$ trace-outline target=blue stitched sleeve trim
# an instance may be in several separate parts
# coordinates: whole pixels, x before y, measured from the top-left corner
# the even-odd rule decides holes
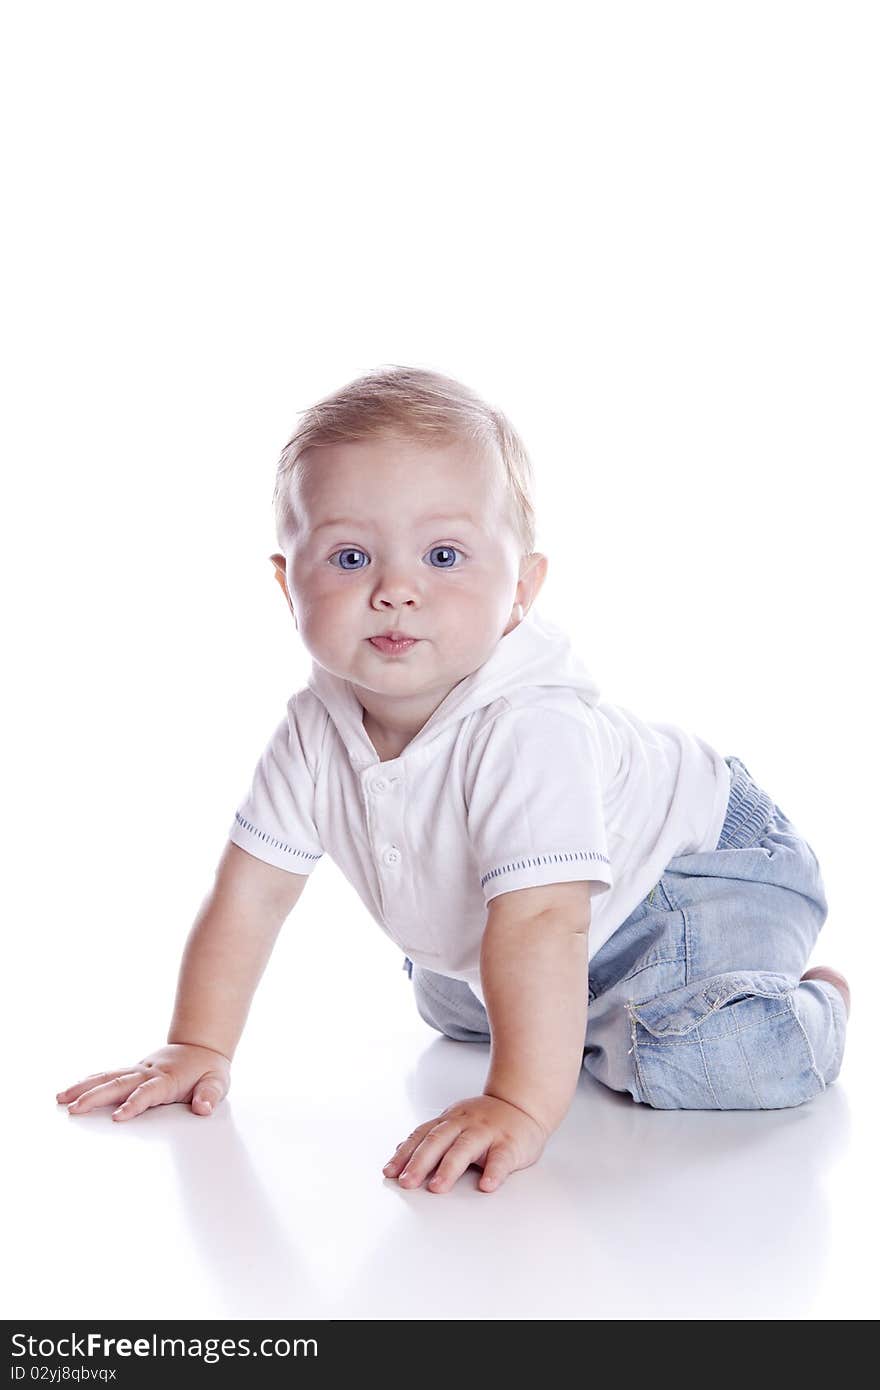
[[[481,877],[481,886],[499,876],[510,872],[539,866],[551,863],[564,863],[582,861],[597,861],[610,866],[610,861],[607,856],[596,851],[573,851],[545,855],[513,861],[492,870]]]
[[[280,850],[299,858],[315,862],[323,855],[308,852],[292,847],[279,839],[262,831],[245,819],[236,810],[235,815],[236,822],[271,848]]]

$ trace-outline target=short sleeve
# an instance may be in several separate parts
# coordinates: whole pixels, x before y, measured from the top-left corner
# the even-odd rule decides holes
[[[296,696],[288,704],[287,712],[262,754],[254,772],[249,792],[236,811],[228,838],[251,855],[277,867],[299,874],[310,874],[323,853],[313,816],[315,788],[296,718]]]
[[[518,889],[555,883],[586,880],[594,883],[593,897],[613,887],[603,810],[600,755],[585,711],[583,719],[546,705],[508,708],[496,717],[485,734],[478,735],[467,762],[468,831],[486,903],[499,894]]]

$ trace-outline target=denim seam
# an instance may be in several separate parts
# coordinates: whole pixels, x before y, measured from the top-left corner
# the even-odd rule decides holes
[[[722,1108],[719,1104],[717,1096],[711,1080],[702,1039],[702,1037],[698,1036],[702,1061],[707,1084],[714,1100],[716,1108]]]
[[[634,1068],[636,1076],[636,1083],[645,1102],[654,1108],[659,1108],[654,1105],[649,1088],[646,1083],[640,1060],[635,1013],[631,1001],[625,1001],[625,1005],[630,1017],[632,1045],[628,1055],[632,1054],[634,1059]]]
[[[664,881],[665,874],[657,884],[670,912],[677,912],[681,913],[683,923],[684,943],[684,958],[685,974],[684,985],[692,982],[692,960],[690,923],[687,909],[676,902],[670,894]]]
[[[660,965],[679,963],[684,959],[686,962],[686,957],[678,954],[671,957],[659,957],[635,968],[632,972],[617,983],[621,985],[625,984],[632,980],[645,971]],[[614,988],[614,986],[609,986],[609,988]]]
[[[796,986],[790,986],[783,990],[768,990],[755,987],[750,988],[744,987],[736,991],[718,996],[716,992],[710,994],[709,990],[713,980],[719,977],[707,977],[706,986],[702,991],[702,999],[705,1006],[705,1017],[733,1003],[739,1002],[744,997],[774,999],[791,996]],[[643,1000],[632,1001],[638,1009],[673,991],[664,991],[663,994],[651,996]],[[677,956],[671,960],[676,961],[682,958]],[[731,972],[735,974],[742,974],[748,972]],[[729,972],[719,972],[719,975]],[[648,966],[639,968],[651,968]]]
[[[774,1019],[783,1017],[792,1010],[789,1002],[787,1007],[754,1023],[732,1028],[725,1032],[714,1035],[711,1041],[716,1041],[732,1037],[757,1027],[762,1027]],[[651,1035],[649,1040],[643,1040],[640,1045],[645,1046],[673,1046],[688,1045],[693,1046],[695,1042],[700,1041],[699,1037],[692,1040],[689,1036],[673,1035],[669,1037],[658,1037]],[[691,1028],[690,1033],[697,1030],[705,1018],[700,1020]],[[644,1031],[649,1032],[646,1025],[642,1024]],[[767,997],[754,995],[749,998]],[[718,1011],[713,1009],[710,1013]]]
[[[759,1109],[766,1109],[767,1107],[762,1104],[761,1099],[758,1093],[746,1051],[741,1040],[741,1029],[737,1034],[737,1039],[739,1048],[752,1091]]]
[[[609,984],[608,990],[603,990],[601,994],[594,995],[594,999],[601,999],[602,995],[622,984],[630,984],[630,980],[635,980],[639,974],[644,974],[646,970],[652,970],[657,965],[680,965],[683,956],[675,955],[673,956],[660,956],[655,960],[649,960],[648,965],[640,965],[634,968],[633,973],[625,975],[623,980],[616,980],[613,984]],[[649,1004],[652,999],[639,999],[639,1004]],[[659,995],[652,995],[652,998],[659,998]]]
[[[848,1018],[842,997],[837,989],[828,982],[815,978],[808,982],[821,987],[826,987],[822,992],[829,998],[836,1027],[837,1034],[841,1040],[839,1046],[836,1050],[834,1060],[831,1069],[831,1075],[836,1078],[839,1074],[841,1069],[845,1047]]]
[[[667,910],[674,911],[678,909],[671,899],[669,893],[663,880],[666,875],[661,875],[660,879],[652,891],[652,895],[659,888],[661,896],[665,901]]]
[[[815,1059],[815,1054],[803,1024],[794,1006],[793,993],[789,998],[789,1008],[803,1037],[808,1053],[810,1065],[810,1069],[819,1082],[822,1090],[826,1090],[826,1082],[818,1070]]]

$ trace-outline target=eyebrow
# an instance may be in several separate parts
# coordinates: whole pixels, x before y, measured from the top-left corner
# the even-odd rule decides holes
[[[350,518],[335,518],[322,523],[313,529],[313,534],[328,528],[357,528],[372,525],[364,520],[357,521]],[[448,524],[463,521],[476,528],[476,524],[470,516],[463,514],[454,516],[436,514],[420,518],[415,525],[424,525],[430,522],[441,522]]]

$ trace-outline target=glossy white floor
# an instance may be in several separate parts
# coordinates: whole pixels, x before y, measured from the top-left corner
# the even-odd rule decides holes
[[[290,920],[259,991],[235,1065],[233,1092],[211,1120],[177,1105],[150,1112],[127,1125],[111,1122],[108,1109],[75,1120],[53,1102],[55,1090],[97,1067],[122,1065],[163,1040],[155,1003],[169,985],[144,955],[144,981],[133,989],[131,972],[115,981],[108,955],[68,990],[63,962],[47,981],[39,1060],[9,1122],[7,1178],[12,1209],[5,1316],[37,1317],[442,1319],[867,1318],[877,1313],[876,1287],[867,1257],[876,1244],[876,1125],[870,1089],[869,990],[855,981],[848,1055],[840,1081],[808,1106],[786,1112],[657,1113],[604,1090],[584,1074],[570,1113],[538,1164],[515,1175],[494,1195],[478,1192],[472,1168],[447,1195],[402,1190],[380,1172],[396,1143],[418,1122],[481,1087],[488,1049],[442,1039],[417,1017],[398,952],[368,925],[349,888],[321,867]],[[827,949],[815,959],[834,959],[853,974],[852,962]]]

